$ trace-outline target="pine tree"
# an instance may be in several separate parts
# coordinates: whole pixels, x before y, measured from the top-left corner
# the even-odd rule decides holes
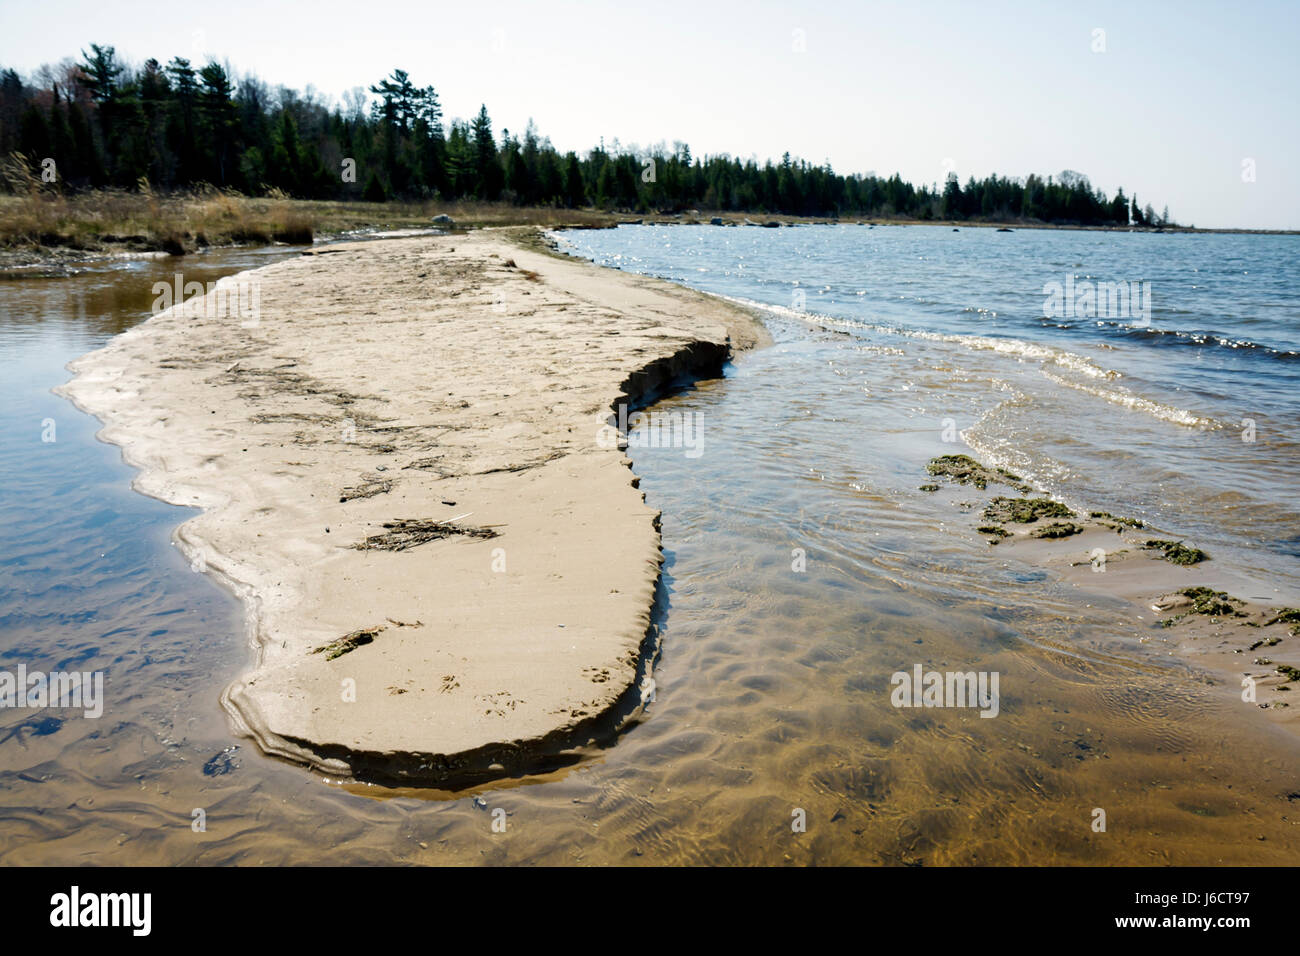
[[[1120,225],[1128,225],[1129,221],[1129,211],[1127,199],[1124,195],[1122,188],[1118,189],[1110,208],[1111,219]]]
[[[942,207],[943,218],[950,220],[960,218],[963,199],[961,186],[955,174],[949,173],[943,190]]]
[[[564,189],[564,203],[570,208],[577,208],[584,207],[587,203],[586,192],[577,155],[573,151],[566,154],[566,162]]]
[[[486,106],[482,105],[471,126],[476,181],[475,193],[479,198],[494,200],[498,198],[501,187],[502,171],[497,159],[497,151]]]
[[[117,62],[115,48],[111,46],[102,47],[91,43],[92,54],[88,54],[82,51],[83,60],[79,80],[98,104],[110,103],[116,98],[118,79],[124,68]]]
[[[197,103],[202,135],[209,145],[209,180],[219,186],[226,186],[236,167],[235,155],[237,126],[232,84],[225,68],[216,62],[209,62],[199,72],[201,87]]]
[[[387,199],[387,195],[383,185],[373,171],[367,181],[363,194],[363,199],[368,202],[385,202]]]
[[[164,69],[170,79],[172,104],[167,127],[166,140],[177,162],[176,176],[179,181],[188,183],[196,181],[202,174],[196,140],[196,118],[199,88],[195,73],[188,59],[175,56]]]

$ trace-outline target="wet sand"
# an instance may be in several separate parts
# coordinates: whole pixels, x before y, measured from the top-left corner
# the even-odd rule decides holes
[[[1155,527],[1131,518],[1071,507],[1047,497],[1011,473],[990,468],[963,454],[954,458],[935,458],[928,467],[934,481],[921,487],[937,496],[940,504],[955,508],[969,517],[971,532],[982,536],[1000,557],[1047,569],[1057,581],[1077,591],[1085,609],[1098,602],[1121,606],[1135,624],[1160,626],[1142,641],[1160,654],[1203,671],[1203,680],[1227,701],[1256,706],[1274,723],[1300,735],[1300,708],[1293,706],[1291,692],[1300,686],[1300,643],[1286,638],[1300,634],[1300,602],[1292,591],[1279,588]],[[1008,517],[1009,508],[1025,509],[1032,501],[1064,509],[1055,515]],[[1169,560],[1159,542],[1176,547],[1183,560]]]
[[[344,783],[336,787],[230,737],[217,695],[247,667],[238,603],[166,546],[176,524],[194,515],[133,493],[117,448],[92,441],[94,422],[57,400],[20,410],[21,423],[57,417],[59,444],[17,443],[9,473],[21,493],[9,513],[29,512],[19,566],[0,576],[18,594],[36,573],[50,586],[24,594],[9,642],[20,659],[106,670],[109,708],[103,720],[68,719],[54,732],[11,714],[0,751],[0,859],[9,864],[681,864],[1291,864],[1300,852],[1297,738],[1158,643],[1181,632],[1142,626],[1131,605],[1093,598],[974,532],[985,499],[1008,489],[952,490],[970,513],[918,488],[927,458],[955,446],[909,445],[878,398],[869,409],[877,430],[845,442],[843,420],[816,412],[817,370],[840,368],[845,340],[828,335],[742,354],[727,375],[656,403],[652,408],[705,416],[706,454],[696,459],[672,448],[629,452],[650,504],[663,513],[664,570],[656,701],[609,745],[566,767],[454,790]],[[998,720],[983,720],[971,711],[891,707],[889,674],[916,664],[1001,671],[1004,700]],[[106,303],[81,300],[77,277],[11,311],[73,326],[101,320]],[[125,329],[147,305],[151,273],[106,285]],[[808,551],[807,574],[791,573],[790,548]],[[38,387],[63,381],[63,357]],[[807,832],[792,831],[793,810],[806,811]],[[1106,833],[1094,830],[1097,807],[1108,812]],[[206,813],[206,829],[195,831],[194,810]]]
[[[423,782],[514,773],[540,755],[584,745],[633,715],[654,690],[645,666],[654,652],[651,615],[660,569],[658,513],[646,505],[623,452],[598,439],[599,425],[619,403],[640,403],[679,376],[713,375],[732,353],[767,341],[761,326],[749,313],[686,290],[521,248],[517,233],[486,231],[467,236],[421,237],[334,246],[241,275],[231,285],[161,313],[70,366],[76,377],[60,392],[106,423],[100,438],[121,446],[143,494],[204,510],[176,530],[176,541],[195,568],[210,573],[244,600],[257,663],[221,695],[231,719],[264,750],[342,778]]]

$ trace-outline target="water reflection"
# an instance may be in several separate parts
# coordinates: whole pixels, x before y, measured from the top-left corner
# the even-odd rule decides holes
[[[774,321],[779,345],[664,403],[706,423],[705,453],[693,459],[669,449],[634,453],[649,502],[663,511],[666,597],[657,699],[639,724],[574,767],[460,794],[333,785],[230,739],[216,694],[247,661],[240,608],[170,549],[170,531],[190,512],[135,495],[117,449],[93,440],[98,424],[48,392],[69,360],[135,323],[149,306],[152,282],[169,280],[176,265],[165,261],[90,272],[68,279],[0,282],[0,428],[0,664],[106,671],[109,711],[98,722],[56,713],[0,712],[0,860],[6,863],[835,863],[925,865],[964,863],[1293,863],[1300,846],[1296,741],[1243,713],[1224,692],[1169,658],[1143,650],[1144,632],[1116,609],[1088,608],[1044,576],[1004,562],[981,541],[943,532],[944,519],[917,506],[915,463],[930,450],[911,422],[924,372],[873,358],[868,382],[844,338]],[[888,676],[917,665],[1001,674],[1001,713],[992,720],[973,711],[893,708]],[[186,276],[207,280],[272,259],[278,253],[233,253],[185,263]],[[864,386],[877,395],[867,417],[857,411]],[[507,811],[507,832],[493,832],[493,809]],[[44,420],[56,422],[57,440],[41,442]],[[970,402],[987,398],[987,383],[971,383]],[[1093,830],[1095,808],[1107,811],[1107,831]]]

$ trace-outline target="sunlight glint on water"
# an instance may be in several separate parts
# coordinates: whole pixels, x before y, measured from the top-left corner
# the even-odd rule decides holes
[[[0,358],[6,367],[0,570],[4,667],[21,661],[109,670],[109,709],[99,722],[71,718],[54,727],[5,713],[0,744],[0,858],[6,862],[608,862],[1039,863],[1294,862],[1298,854],[1296,741],[1234,706],[1176,661],[1148,652],[1146,631],[1118,608],[1088,608],[1042,573],[1010,565],[915,490],[949,416],[974,445],[1090,505],[1156,518],[1291,586],[1297,581],[1294,481],[1295,363],[1295,263],[1279,239],[882,229],[644,229],[573,234],[587,252],[739,298],[789,307],[794,280],[807,287],[806,308],[835,318],[822,330],[788,314],[771,319],[777,344],[663,405],[700,413],[706,442],[698,459],[669,448],[632,454],[649,502],[664,511],[666,611],[656,700],[642,723],[571,771],[491,787],[483,799],[511,814],[508,834],[495,834],[470,795],[335,787],[230,740],[216,696],[247,659],[240,608],[171,551],[167,537],[188,512],[135,495],[117,449],[94,442],[95,423],[47,391],[67,378],[62,364],[142,317],[150,284],[174,270],[168,262],[0,286]],[[1089,325],[1059,328],[1041,322],[1042,284],[1069,271],[1154,281],[1154,327],[1202,328],[1273,347],[1277,356]],[[1001,714],[987,721],[974,711],[898,710],[889,705],[888,674],[914,664],[1001,672]],[[1053,380],[1047,373],[1087,387],[1113,388],[1217,423],[1191,428]],[[1187,271],[1206,259],[1202,311],[1187,307]],[[269,260],[250,253],[211,258],[212,276]],[[1259,421],[1260,443],[1244,449],[1232,425],[1245,416]],[[1268,277],[1246,291],[1230,275],[1237,267]],[[963,335],[1015,339],[1039,350],[967,340]],[[44,418],[57,420],[58,442],[39,442]],[[1095,807],[1108,810],[1108,833],[1090,829]],[[208,832],[190,830],[193,808],[206,808]],[[806,811],[808,833],[791,834],[793,810]],[[807,553],[807,572],[791,572],[794,548]],[[1153,256],[1146,241],[1186,243]]]

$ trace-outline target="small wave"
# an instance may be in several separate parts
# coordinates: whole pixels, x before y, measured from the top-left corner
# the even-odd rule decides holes
[[[1300,351],[1281,349],[1268,344],[1244,338],[1231,338],[1213,330],[1186,330],[1131,326],[1117,322],[1107,322],[1127,337],[1143,340],[1144,344],[1220,348],[1243,350],[1283,361],[1300,361]]]
[[[1119,321],[1101,318],[1078,321],[1042,320],[1046,326],[1067,331],[1090,333],[1100,329],[1141,345],[1221,348],[1258,354],[1284,361],[1300,361],[1300,351],[1280,347],[1244,337],[1233,338],[1214,329],[1184,329],[1161,327],[1155,325],[1141,326],[1128,321]],[[1191,311],[1180,310],[1181,314],[1194,315]]]
[[[1119,371],[1103,368],[1086,356],[1076,353],[1019,339],[898,329],[876,325],[873,330],[887,334],[898,334],[924,340],[957,344],[969,349],[991,351],[1023,358],[1049,362],[1093,378],[1109,380],[1121,377]]]
[[[878,325],[805,310],[798,310],[731,296],[719,296],[737,304],[763,309],[787,318],[929,341],[955,344],[973,350],[985,350],[1049,363],[1096,380],[1112,381],[1122,376],[1118,371],[1104,368],[1086,356],[1076,353],[1019,339],[933,332]],[[1119,385],[1105,387],[1072,380],[1042,367],[1042,374],[1056,384],[1092,395],[1113,404],[1182,426],[1215,429],[1226,427],[1221,422],[1197,415],[1190,411],[1140,396]]]
[[[1057,375],[1046,369],[1042,369],[1042,374],[1051,381],[1062,386],[1080,391],[1116,405],[1145,413],[1155,418],[1184,426],[1216,429],[1224,427],[1222,423],[1210,418],[1199,416],[1190,411],[1142,397],[1121,386],[1109,388],[1098,387],[1082,382],[1072,381],[1062,376]]]
[[[974,350],[983,350],[1052,363],[1093,378],[1110,380],[1122,377],[1120,372],[1102,367],[1086,356],[1066,350],[1027,341],[1022,339],[926,331],[874,324],[806,310],[799,310],[754,301],[738,297],[721,296],[737,304],[764,309],[789,318],[863,330],[880,334],[895,335],[927,341],[955,344]]]
[[[1055,497],[1061,497],[1057,489],[1063,484],[1068,484],[1070,473],[1062,464],[1049,457],[1032,454],[1023,442],[986,434],[991,429],[995,429],[994,421],[1005,411],[1031,404],[1032,399],[1009,382],[995,380],[995,386],[1001,391],[1010,393],[1008,397],[987,410],[969,427],[961,431],[960,436],[981,463],[993,468],[1003,468],[1021,477],[1026,483]],[[1065,502],[1073,507],[1075,502]]]

